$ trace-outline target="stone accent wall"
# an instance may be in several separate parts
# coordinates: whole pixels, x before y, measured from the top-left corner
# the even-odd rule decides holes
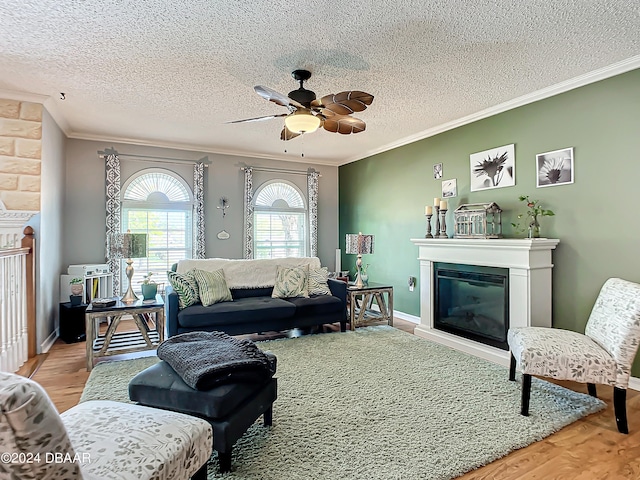
[[[17,210],[22,211],[40,211],[41,160],[42,104],[3,99],[0,98],[0,199],[7,211]]]

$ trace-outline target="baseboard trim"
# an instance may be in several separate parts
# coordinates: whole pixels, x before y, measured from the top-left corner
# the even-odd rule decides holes
[[[629,389],[635,390],[636,391],[640,391],[640,378],[636,377],[630,377],[629,385]]]
[[[58,338],[58,334],[57,330],[55,330],[51,332],[51,333],[42,343],[40,347],[41,347],[41,353],[43,354],[48,352]]]

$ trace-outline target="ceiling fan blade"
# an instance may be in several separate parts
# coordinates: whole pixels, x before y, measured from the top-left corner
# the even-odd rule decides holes
[[[254,122],[268,120],[275,118],[281,117],[285,117],[289,115],[289,113],[285,113],[283,114],[273,115],[257,117],[253,118],[238,120],[224,122],[227,124],[239,123]]]
[[[280,139],[284,141],[287,141],[297,137],[301,135],[298,133],[292,132],[285,126],[281,132]]]
[[[354,112],[364,111],[372,102],[374,98],[373,95],[360,91],[345,91],[337,94],[331,94],[324,96],[320,99],[316,100],[311,103],[311,108],[322,108],[327,109],[338,115],[348,115]]]
[[[323,123],[323,126],[325,130],[335,133],[345,134],[359,133],[365,130],[366,126],[365,122],[357,118],[345,115],[337,115],[326,118]]]
[[[290,99],[286,96],[268,87],[258,85],[254,87],[254,91],[267,100],[275,103],[282,106],[289,107],[292,103]]]

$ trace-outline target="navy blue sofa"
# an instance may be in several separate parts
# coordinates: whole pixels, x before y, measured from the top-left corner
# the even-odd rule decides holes
[[[329,278],[328,283],[332,295],[319,295],[306,298],[292,298],[284,299],[271,297],[273,287],[242,289],[231,289],[233,301],[217,303],[206,307],[199,303],[180,310],[178,306],[178,298],[176,293],[169,285],[165,291],[165,305],[168,336],[194,331],[221,331],[230,335],[234,335],[284,330],[336,323],[340,323],[341,332],[346,330],[347,314],[346,301],[347,283]]]

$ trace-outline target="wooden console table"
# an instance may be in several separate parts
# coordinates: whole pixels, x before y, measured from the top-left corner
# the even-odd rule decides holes
[[[155,301],[147,301],[139,300],[133,303],[124,303],[117,299],[115,305],[107,308],[97,308],[92,305],[88,306],[85,313],[86,335],[86,352],[87,370],[92,371],[94,358],[147,350],[155,350],[164,339],[165,319],[164,302],[161,296],[157,295]],[[116,332],[117,327],[124,315],[131,315],[138,329],[137,331]],[[109,325],[105,334],[100,334],[95,319],[99,318],[109,318]],[[155,314],[155,327],[151,327],[151,314]]]
[[[370,283],[359,289],[352,284],[347,287],[347,298],[349,305],[350,328],[354,331],[357,324],[361,324],[368,320],[386,320],[389,325],[393,326],[393,287],[389,285]],[[372,310],[371,306],[374,299],[379,307],[379,312]]]

